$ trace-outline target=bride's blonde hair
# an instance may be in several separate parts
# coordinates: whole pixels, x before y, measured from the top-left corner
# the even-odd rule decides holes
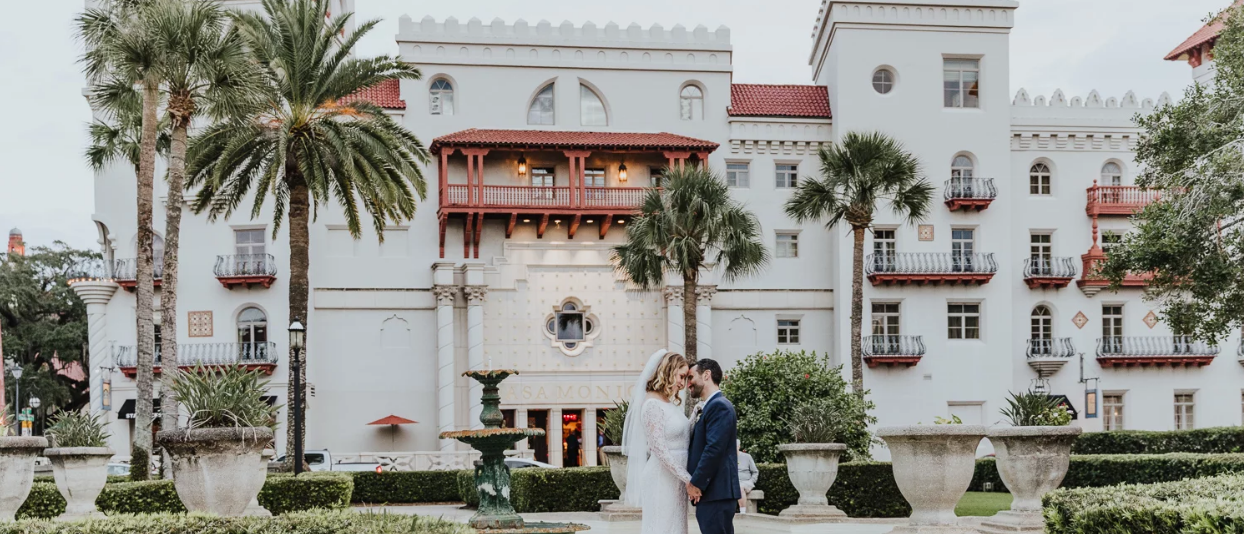
[[[682,368],[690,365],[686,357],[678,353],[667,353],[662,359],[653,378],[646,384],[646,391],[658,393],[666,398],[670,398],[675,405],[680,404],[680,400],[677,396],[679,384],[679,373]]]

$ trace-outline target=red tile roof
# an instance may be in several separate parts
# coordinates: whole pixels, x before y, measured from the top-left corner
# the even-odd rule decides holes
[[[767,116],[771,117],[832,118],[828,97],[827,88],[823,86],[793,85],[733,84],[731,88],[731,105],[729,111],[730,116]]]
[[[1214,41],[1218,36],[1224,27],[1223,17],[1216,17],[1173,50],[1163,59],[1168,60],[1180,60],[1186,54],[1204,44]],[[1232,4],[1232,8],[1244,5],[1244,0],[1237,0]]]
[[[384,81],[378,84],[355,93],[352,98],[367,100],[385,109],[391,109],[402,110],[406,109],[406,102],[400,98],[399,80],[393,79]]]
[[[712,151],[719,147],[719,143],[668,133],[585,132],[579,131],[469,129],[435,138],[430,148],[431,153],[438,154],[443,146],[468,147],[492,147],[535,150],[544,149],[662,150],[697,151]]]

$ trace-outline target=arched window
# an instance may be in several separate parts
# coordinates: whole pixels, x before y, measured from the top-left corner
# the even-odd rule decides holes
[[[580,85],[581,109],[581,125],[586,126],[608,126],[608,121],[606,110],[602,100],[597,93],[587,86],[582,84]]]
[[[1038,305],[1033,309],[1031,317],[1031,339],[1038,340],[1048,340],[1052,338],[1052,313],[1048,307],[1044,305]]]
[[[454,89],[451,83],[442,77],[432,82],[429,92],[430,111],[432,115],[454,115],[455,109]]]
[[[530,104],[527,121],[529,125],[555,125],[554,84],[550,83],[540,90]]]
[[[1101,174],[1101,181],[1100,185],[1111,186],[1118,186],[1122,185],[1122,179],[1123,175],[1121,167],[1117,163],[1109,162],[1102,167]]]
[[[1051,172],[1049,167],[1043,163],[1036,163],[1030,169],[1030,195],[1051,195]]]
[[[240,351],[246,352],[250,348],[267,343],[267,323],[266,314],[257,307],[248,307],[240,312],[237,319],[238,341],[241,346]]]
[[[680,97],[680,114],[682,120],[703,120],[703,92],[698,86],[692,85],[687,85],[681,90]]]
[[[952,162],[950,187],[953,194],[957,197],[972,197],[972,191],[974,171],[974,165],[971,159],[965,155],[960,155],[955,157]]]

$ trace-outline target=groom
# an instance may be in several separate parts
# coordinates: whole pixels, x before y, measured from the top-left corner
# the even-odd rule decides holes
[[[738,476],[736,413],[732,404],[724,397],[719,388],[723,375],[722,370],[718,363],[710,359],[700,359],[693,364],[688,389],[690,397],[701,400],[693,415],[693,423],[687,471],[691,474],[691,480],[687,485],[688,495],[696,506],[696,517],[702,534],[734,534],[733,521],[738,500],[741,498]]]

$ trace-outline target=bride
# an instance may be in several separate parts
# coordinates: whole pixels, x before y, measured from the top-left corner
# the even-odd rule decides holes
[[[636,385],[634,394],[625,418],[622,451],[628,458],[628,481],[625,501],[627,505],[642,508],[641,534],[683,534],[687,533],[688,498],[686,485],[691,479],[686,467],[691,425],[678,404],[677,394],[685,385],[689,367],[686,358],[679,354],[661,350],[651,356]]]

